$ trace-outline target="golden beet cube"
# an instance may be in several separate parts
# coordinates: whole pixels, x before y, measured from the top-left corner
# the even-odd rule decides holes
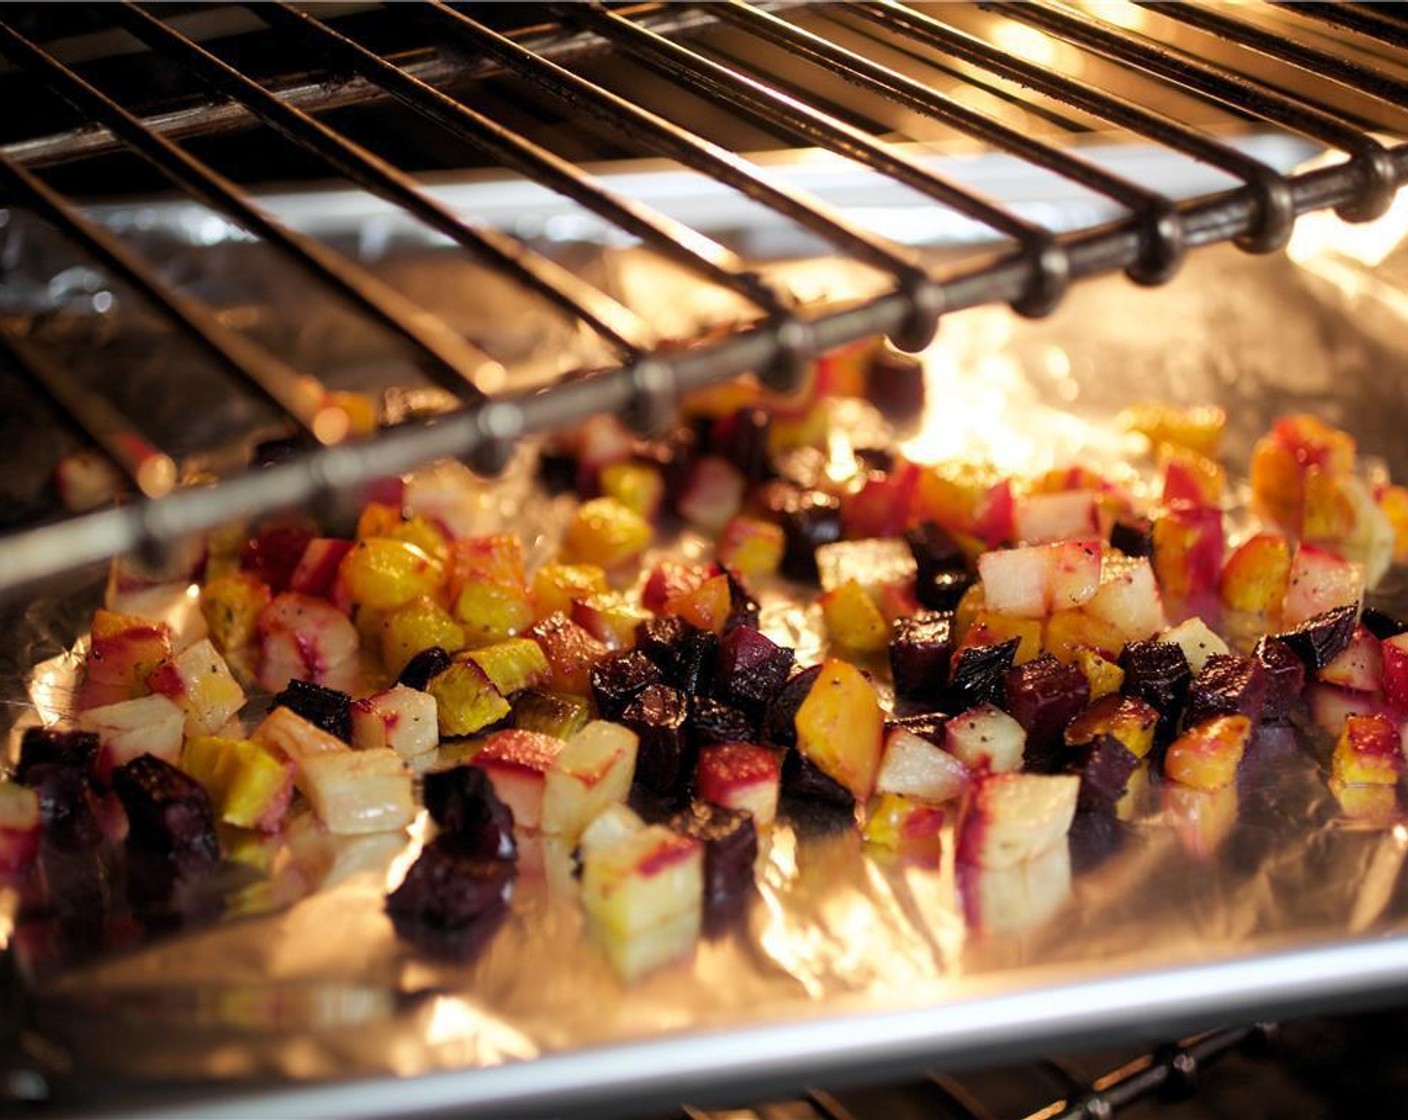
[[[465,629],[434,599],[422,596],[380,618],[380,647],[383,662],[390,673],[398,675],[413,656],[429,648],[440,647],[452,653],[467,645]]]
[[[1396,783],[1403,769],[1404,760],[1399,731],[1388,716],[1376,715],[1349,715],[1332,754],[1332,780],[1345,785],[1391,785]]]
[[[718,543],[718,556],[720,564],[729,569],[747,576],[773,575],[777,572],[785,552],[785,535],[782,527],[774,523],[744,516],[734,516],[725,527]]]
[[[1107,734],[1113,736],[1136,758],[1144,758],[1152,747],[1159,714],[1152,706],[1136,698],[1110,694],[1094,702],[1068,724],[1064,734],[1066,744],[1071,747],[1086,745]]]
[[[654,531],[648,521],[616,498],[602,497],[585,502],[578,510],[567,530],[564,541],[564,553],[574,562],[595,564],[606,569],[617,567],[638,557],[650,543]]]
[[[1244,715],[1217,716],[1187,730],[1170,745],[1164,759],[1164,776],[1184,785],[1203,790],[1217,790],[1232,783],[1253,729],[1252,721]]]
[[[448,668],[431,679],[428,690],[436,699],[440,734],[443,738],[468,735],[497,722],[510,712],[510,704],[494,685],[484,670],[464,653],[456,655]]]
[[[642,518],[653,520],[660,510],[665,490],[664,480],[659,470],[650,464],[628,460],[608,464],[600,469],[599,478],[602,494],[615,499]]]
[[[523,633],[534,623],[534,613],[529,593],[523,585],[471,580],[460,588],[454,604],[454,614],[463,626],[467,643],[473,645],[502,640]]]
[[[884,718],[872,685],[858,669],[843,661],[832,659],[823,662],[820,673],[794,717],[798,750],[825,774],[849,790],[860,801],[867,799],[872,791],[882,755]]]
[[[269,587],[248,572],[233,572],[211,580],[201,589],[200,607],[207,624],[210,639],[219,650],[225,653],[247,649],[254,642],[258,617],[273,598]]]
[[[466,652],[465,657],[480,666],[496,689],[504,696],[546,684],[552,675],[551,667],[539,643],[527,638],[514,638]]]
[[[353,603],[381,610],[392,610],[422,596],[433,595],[444,582],[444,566],[418,547],[407,542],[388,538],[369,538],[357,542],[340,564],[339,579],[348,597]]]
[[[533,577],[532,592],[535,611],[535,620],[540,621],[557,613],[570,614],[573,602],[609,591],[605,572],[600,566],[589,564],[548,564],[538,570]]]
[[[181,753],[181,767],[205,787],[221,820],[236,826],[271,832],[280,829],[292,797],[294,768],[277,749],[255,741],[203,736],[187,741]]]
[[[828,635],[831,641],[854,652],[865,654],[877,653],[889,647],[890,629],[875,602],[853,578],[821,596],[820,603]]]

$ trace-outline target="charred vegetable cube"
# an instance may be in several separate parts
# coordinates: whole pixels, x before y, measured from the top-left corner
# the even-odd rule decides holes
[[[113,787],[126,813],[129,824],[129,841],[155,853],[183,860],[214,863],[221,857],[215,831],[215,817],[209,795],[198,782],[175,767],[150,755],[142,755],[120,767],[113,773]]]
[[[818,577],[815,554],[818,547],[837,542],[842,538],[843,528],[840,504],[834,497],[817,491],[806,491],[796,496],[781,512],[780,520],[786,539],[786,546],[781,567],[782,572],[790,578],[806,582],[815,582]]]
[[[1003,697],[1005,675],[1011,667],[1021,640],[1012,638],[993,645],[964,647],[953,661],[946,697],[946,704],[949,710],[962,710],[983,702],[1000,703]]]
[[[635,780],[653,792],[667,797],[682,793],[692,770],[688,727],[689,709],[687,699],[679,691],[662,684],[651,684],[642,690],[620,716],[620,723],[636,733],[639,740]]]
[[[910,618],[900,619],[895,624],[889,647],[889,658],[896,694],[905,699],[938,701],[943,695],[947,685],[954,644],[952,612],[925,612]]]
[[[475,855],[443,840],[437,840],[424,849],[400,885],[387,897],[387,911],[396,924],[410,923],[441,929],[457,929],[468,925],[481,916],[503,905],[510,897],[516,867],[511,861]]]
[[[749,741],[754,738],[756,723],[743,711],[707,697],[692,699],[688,724],[692,741],[696,747],[719,743]]]
[[[1304,664],[1291,647],[1284,642],[1269,636],[1265,636],[1257,642],[1253,655],[1265,670],[1266,688],[1262,717],[1263,721],[1280,721],[1286,719],[1304,689],[1306,674]]]
[[[729,631],[720,639],[715,678],[715,695],[724,702],[745,711],[756,718],[761,718],[768,704],[785,683],[794,663],[794,655],[791,650],[778,645],[755,629],[740,625]]]
[[[351,697],[348,693],[310,682],[294,679],[274,698],[273,705],[286,707],[309,722],[344,742],[351,743]]]
[[[22,736],[20,754],[15,773],[16,780],[21,784],[29,785],[29,772],[35,767],[43,765],[55,765],[74,770],[85,776],[93,764],[99,747],[99,737],[95,732],[33,727],[27,729]]]
[[[850,811],[855,803],[855,798],[851,791],[826,774],[812,762],[794,748],[787,751],[783,760],[781,775],[781,791],[788,796]]]
[[[1186,715],[1187,722],[1191,727],[1217,715],[1242,714],[1255,721],[1261,720],[1267,693],[1267,671],[1256,658],[1227,654],[1219,654],[1208,658],[1202,670],[1190,685]]]
[[[1291,629],[1275,635],[1276,639],[1288,646],[1310,671],[1322,669],[1349,645],[1355,631],[1357,612],[1354,606],[1340,606],[1308,618]]]
[[[686,809],[670,818],[666,825],[674,831],[699,841],[704,847],[704,901],[707,909],[726,905],[752,886],[754,865],[758,852],[756,827],[751,814],[703,801],[695,801]]]
[[[1191,673],[1184,651],[1174,643],[1151,639],[1128,644],[1121,653],[1120,665],[1125,671],[1122,694],[1143,700],[1160,713],[1155,738],[1157,743],[1167,743],[1175,734],[1191,681]]]
[[[640,651],[631,650],[612,654],[598,662],[591,668],[590,679],[592,693],[598,712],[603,719],[618,720],[635,698],[649,685],[664,683],[660,669]]]
[[[1081,782],[1077,803],[1078,809],[1088,811],[1109,810],[1125,793],[1130,778],[1139,765],[1139,760],[1115,735],[1103,734],[1077,748],[1069,766],[1070,771],[1079,775]]]
[[[430,683],[433,678],[450,667],[452,663],[451,653],[440,647],[431,647],[416,654],[404,665],[397,679],[397,683],[423,691],[427,690]]]
[[[796,742],[795,715],[822,670],[818,665],[805,668],[795,673],[782,687],[769,705],[763,720],[762,734],[765,741],[777,746],[793,746]]]

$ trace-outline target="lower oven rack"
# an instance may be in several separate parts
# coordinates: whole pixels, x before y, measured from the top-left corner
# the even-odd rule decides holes
[[[0,17],[0,51],[24,76],[74,105],[88,125],[0,147],[0,175],[9,204],[35,211],[110,272],[129,282],[235,377],[233,388],[271,398],[305,437],[306,451],[276,466],[227,477],[200,490],[174,489],[171,457],[143,437],[138,420],[77,401],[72,385],[14,321],[0,321],[4,360],[131,478],[133,500],[94,513],[26,520],[0,538],[0,591],[122,552],[158,548],[223,522],[305,502],[450,455],[492,474],[521,437],[569,426],[596,412],[619,412],[647,431],[664,421],[680,394],[751,370],[776,387],[795,385],[814,355],[880,333],[911,349],[924,346],[944,313],[1000,302],[1034,316],[1053,309],[1070,283],[1122,269],[1143,285],[1166,281],[1188,250],[1231,239],[1253,253],[1282,248],[1296,216],[1330,207],[1352,221],[1381,215],[1408,174],[1408,146],[1378,138],[1394,131],[1407,90],[1402,19],[1372,5],[1264,5],[1229,16],[1213,9],[1126,5],[1123,14],[1062,4],[988,5],[971,27],[968,9],[884,3],[751,5],[736,1],[721,5],[557,6],[556,23],[506,32],[483,23],[478,12],[435,3],[416,10],[424,45],[391,56],[314,9],[268,4],[253,9],[269,35],[307,42],[327,73],[258,81],[161,11],[125,3],[98,17],[196,76],[208,94],[175,110],[125,105],[79,73],[20,10]],[[311,378],[224,324],[201,301],[176,290],[40,176],[43,169],[74,165],[120,147],[141,155],[186,192],[213,205],[402,337],[461,405],[432,424],[391,428],[369,439],[345,439],[346,420]],[[261,123],[437,228],[593,329],[619,355],[612,367],[568,378],[546,391],[483,393],[474,384],[498,364],[351,262],[272,218],[242,190],[176,141],[249,127]],[[439,207],[407,176],[316,114],[367,100],[394,101],[586,209],[754,306],[755,315],[731,334],[686,345],[658,338],[623,306],[509,236],[476,229]],[[617,192],[532,139],[437,87],[505,73],[535,95],[719,181],[890,277],[887,290],[854,306],[820,309],[797,306],[718,242]],[[919,256],[672,119],[563,65],[602,54],[623,57],[692,96],[732,105],[795,142],[817,146],[917,191],[985,229],[994,251],[936,269]],[[1059,234],[907,157],[792,81],[774,84],[740,48],[780,50],[807,60],[809,75],[840,81],[1105,196],[1121,217]],[[1241,185],[1179,200],[1084,161],[1077,150],[1022,129],[855,47],[857,40],[900,51],[1036,114],[1119,130],[1217,169]],[[1341,162],[1284,175],[1185,118],[1189,102],[1342,152]],[[724,50],[703,39],[722,27],[732,36]],[[1108,72],[1129,80],[1131,93],[1109,91]],[[1164,109],[1154,93],[1174,96],[1178,111]],[[1029,59],[1031,35],[1048,61]]]

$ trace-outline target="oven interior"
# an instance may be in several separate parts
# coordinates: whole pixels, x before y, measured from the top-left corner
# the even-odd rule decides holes
[[[1298,229],[1368,230],[1383,289],[1343,296],[1367,339],[1353,342],[1321,327],[1314,345],[1362,372],[1353,403],[1335,388],[1335,376],[1290,372],[1296,336],[1239,386],[1237,369],[1210,370],[1217,334],[1182,367],[1161,369],[1164,392],[1192,403],[1211,384],[1234,391],[1243,440],[1287,398],[1393,431],[1399,387],[1391,313],[1397,188],[1407,173],[1408,20],[1396,5],[1025,5],[775,4],[505,5],[9,6],[0,15],[0,96],[27,109],[1,122],[0,345],[7,370],[3,432],[18,466],[0,492],[0,590],[19,613],[25,589],[137,549],[155,558],[193,531],[303,503],[350,501],[373,480],[449,455],[493,476],[523,439],[617,410],[645,432],[659,426],[680,393],[750,371],[777,388],[794,384],[816,354],[883,332],[904,349],[924,349],[949,314],[1006,305],[1025,320],[1060,312],[1116,321],[1161,298],[1134,286],[1205,293],[1179,306],[1235,338],[1239,308],[1205,296],[1256,271],[1250,254],[1282,255]],[[1268,1032],[1231,1028],[1143,1058],[1126,1053],[1043,1067],[1057,1103],[985,1104],[994,1086],[930,1079],[940,1115],[1104,1115],[1205,1066],[1245,1062]],[[434,414],[352,438],[329,389],[411,382],[435,401]],[[77,513],[58,508],[49,475],[60,454],[86,446],[104,454],[123,482],[121,503]],[[842,1099],[818,1090],[802,1100],[755,1106],[760,1117],[896,1115],[897,1099]],[[1348,1019],[1286,1028],[1278,1068],[1368,1028]],[[295,452],[272,467],[249,469],[238,453],[250,431],[294,439]],[[424,261],[450,254],[471,271],[473,293],[442,291]],[[809,282],[815,258],[841,262],[843,281]],[[16,1101],[41,1094],[17,1068],[8,1087]],[[1408,469],[1408,452],[1381,438],[1394,473]],[[307,309],[305,324],[266,314],[271,304]],[[496,302],[532,326],[495,324]],[[200,470],[200,490],[174,484]]]

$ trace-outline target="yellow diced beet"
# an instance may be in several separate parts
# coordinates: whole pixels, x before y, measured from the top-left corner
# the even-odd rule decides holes
[[[402,523],[402,512],[399,507],[379,502],[369,502],[362,508],[356,527],[355,538],[359,540],[371,538],[389,537],[394,530]]]
[[[1287,539],[1278,534],[1258,533],[1239,545],[1226,559],[1219,581],[1219,596],[1222,604],[1230,610],[1265,616],[1277,610],[1285,596],[1291,565],[1291,552]]]
[[[961,647],[994,645],[1003,643],[1013,638],[1020,639],[1014,660],[1019,665],[1040,656],[1042,645],[1042,620],[1034,618],[1020,618],[981,609],[963,635]]]
[[[1252,731],[1252,721],[1243,714],[1216,717],[1187,730],[1168,747],[1164,762],[1164,773],[1169,779],[1197,789],[1208,790],[1219,789],[1232,783]]]
[[[1075,661],[1080,650],[1086,650],[1111,659],[1116,658],[1126,642],[1124,636],[1116,626],[1079,608],[1054,611],[1044,623],[1043,644],[1046,650],[1064,663]]]
[[[1094,702],[1068,724],[1064,734],[1065,742],[1070,746],[1080,746],[1096,741],[1104,735],[1112,735],[1132,754],[1139,758],[1145,757],[1152,748],[1159,712],[1142,700],[1109,693]]]
[[[724,567],[747,576],[761,576],[775,574],[781,563],[785,550],[785,533],[780,525],[744,516],[734,516],[724,529],[718,544],[718,559]]]
[[[381,620],[380,647],[383,661],[388,671],[398,675],[413,656],[427,649],[438,646],[453,654],[467,644],[465,629],[434,599],[422,596],[387,614]]]
[[[825,774],[845,787],[860,801],[867,799],[872,791],[883,748],[883,716],[873,687],[861,672],[846,662],[833,659],[824,662],[819,675],[795,715],[798,750]]]
[[[849,580],[819,598],[828,635],[833,642],[858,653],[876,653],[889,647],[890,628],[874,602],[856,580]]]
[[[470,582],[495,583],[516,588],[526,587],[526,580],[523,545],[517,534],[504,533],[487,536],[455,540],[450,547],[451,557],[449,563],[449,588],[452,599],[456,597],[463,586]]]
[[[449,560],[449,543],[443,533],[426,518],[417,516],[409,518],[391,527],[384,535],[392,539],[400,540],[414,545],[443,565]]]
[[[579,625],[560,613],[538,623],[530,632],[530,636],[539,644],[551,668],[550,687],[554,691],[583,696],[590,695],[590,672],[593,666],[610,652],[609,647]]]
[[[220,819],[234,826],[272,832],[280,828],[292,797],[293,787],[293,766],[279,751],[263,743],[209,736],[188,740],[182,752],[181,767],[207,789]]]
[[[614,568],[638,557],[650,543],[653,531],[649,522],[615,498],[603,497],[586,502],[578,510],[567,530],[564,541],[564,552],[572,561],[596,564],[606,569]]]
[[[1389,485],[1382,488],[1376,496],[1376,502],[1388,518],[1394,532],[1394,543],[1393,558],[1395,563],[1408,565],[1408,488],[1400,485]]]
[[[868,844],[894,851],[902,851],[939,846],[945,813],[943,808],[915,798],[894,793],[884,793],[873,799],[868,806],[863,838]]]
[[[234,572],[208,581],[202,589],[200,603],[211,641],[222,652],[242,651],[254,643],[258,616],[271,601],[272,595],[268,586],[249,573]]]
[[[663,479],[659,470],[650,464],[627,460],[608,464],[601,469],[599,477],[602,492],[605,496],[613,498],[643,518],[653,520],[660,510],[665,488]]]
[[[1206,456],[1217,457],[1226,423],[1226,416],[1223,410],[1214,406],[1183,408],[1159,402],[1137,405],[1126,410],[1122,415],[1125,426],[1146,436],[1154,446],[1170,444],[1189,449]]]
[[[496,689],[504,696],[548,683],[551,676],[551,667],[539,643],[527,638],[513,638],[467,652],[465,657],[480,666]]]
[[[339,571],[339,579],[352,603],[384,611],[394,609],[421,596],[433,595],[444,581],[444,567],[420,548],[403,541],[386,538],[368,538],[357,543],[342,561]]]
[[[634,648],[636,631],[639,624],[651,616],[631,598],[622,593],[606,592],[573,602],[570,614],[571,620],[593,637],[610,649]]]
[[[1399,732],[1391,719],[1384,715],[1349,715],[1332,754],[1332,780],[1344,785],[1394,785],[1405,766]]]
[[[444,738],[471,734],[497,722],[510,712],[510,704],[493,684],[483,669],[462,652],[456,655],[449,667],[431,679],[428,690],[436,699],[440,733]]]
[[[539,569],[533,577],[532,588],[536,620],[540,621],[556,613],[569,614],[574,602],[609,590],[605,571],[597,565],[548,564]]]
[[[662,609],[662,614],[679,616],[700,629],[718,633],[722,631],[732,609],[732,596],[727,576],[721,575],[707,580],[696,589],[668,600]]]
[[[533,623],[533,609],[528,591],[520,585],[472,581],[462,586],[455,601],[454,614],[464,627],[467,642],[472,645],[497,641],[517,635],[528,629]]]
[[[1095,701],[1118,692],[1124,681],[1124,671],[1119,665],[1109,660],[1094,650],[1087,648],[1079,648],[1074,651],[1072,661],[1086,677],[1090,687],[1090,699]]]

